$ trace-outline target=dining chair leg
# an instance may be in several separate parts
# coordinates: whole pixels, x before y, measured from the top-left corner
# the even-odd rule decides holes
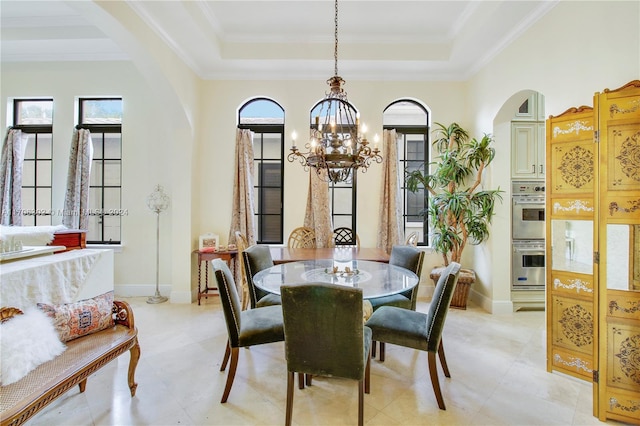
[[[286,409],[286,415],[285,426],[291,426],[292,416],[293,395],[294,379],[294,372],[288,372],[287,379],[287,386]],[[303,373],[297,373],[301,376],[298,377],[302,377]]]
[[[446,409],[441,392],[438,376],[436,360],[436,352],[428,352],[428,358],[429,370],[433,388],[439,408],[443,410],[447,410]]]
[[[376,351],[377,343],[374,339],[374,341],[372,341],[371,354],[371,358],[375,358],[376,356]]]
[[[312,385],[312,375],[310,374],[305,374],[305,379],[307,387]]]
[[[364,390],[365,384],[363,379],[358,382],[359,394],[358,416],[358,424],[359,426],[363,426],[363,422],[364,400]]]
[[[384,362],[385,360],[385,342],[379,342],[380,344],[380,351],[379,360],[380,362]]]
[[[370,392],[370,369],[371,359],[371,355],[370,352],[367,361],[365,371],[365,393],[369,394]]]
[[[298,373],[298,385],[299,389],[304,389],[305,387],[305,374],[303,373]]]
[[[442,341],[441,339],[438,349],[438,353],[439,357],[444,373],[445,376],[449,378],[451,377],[450,374],[446,360]]]
[[[221,403],[225,403],[228,397],[233,383],[236,371],[239,355],[239,348],[235,347],[236,348],[231,348],[231,359],[227,378],[225,387],[221,401]]]
[[[227,339],[226,349],[225,347],[225,352],[221,366],[220,371],[224,371],[226,367],[227,363],[229,359],[230,353],[230,345],[228,340]]]

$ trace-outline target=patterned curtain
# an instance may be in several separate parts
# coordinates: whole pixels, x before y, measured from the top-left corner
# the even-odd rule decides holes
[[[22,207],[21,200],[22,178],[22,168],[28,136],[24,134],[18,129],[9,129],[5,137],[1,155],[0,172],[0,191],[1,195],[0,206],[1,213],[0,224],[5,225],[14,225],[18,226],[22,225]]]
[[[246,237],[248,246],[254,245],[256,241],[254,223],[254,190],[253,186],[254,176],[253,132],[247,129],[237,129],[236,134],[235,163],[235,172],[233,194],[232,218],[228,241],[232,244],[236,243],[235,231],[239,231]],[[241,268],[241,262],[237,261],[233,266],[235,281],[237,286],[240,286],[242,282]],[[240,287],[238,293],[242,295]]]
[[[377,247],[384,249],[390,254],[393,244],[400,244],[402,232],[401,194],[400,190],[401,184],[398,168],[398,148],[396,130],[384,130],[383,137],[383,175],[381,192],[382,196],[380,214],[380,226],[378,232]]]
[[[68,228],[88,230],[89,184],[91,168],[93,149],[90,131],[86,129],[75,129],[73,134],[69,158],[69,166],[65,199],[63,219],[62,224]]]
[[[309,173],[309,189],[304,221],[304,226],[309,227],[315,230],[316,238],[316,247],[321,248],[330,246],[332,235],[332,230],[331,217],[329,205],[329,192],[328,183],[319,176],[312,168]],[[326,177],[326,170],[322,170],[321,173]]]

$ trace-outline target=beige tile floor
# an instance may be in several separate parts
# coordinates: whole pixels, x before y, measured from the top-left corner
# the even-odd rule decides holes
[[[139,334],[142,355],[136,371],[137,395],[131,399],[126,379],[129,357],[125,354],[89,378],[85,393],[72,389],[32,419],[31,425],[282,425],[285,417],[286,371],[282,342],[241,350],[237,374],[228,402],[219,403],[227,374],[219,371],[226,340],[226,329],[218,298],[212,298],[200,305],[169,304],[148,305],[145,298],[131,298]],[[443,338],[452,379],[445,379],[440,369],[441,384],[447,411],[438,410],[429,378],[426,353],[388,345],[386,362],[372,361],[371,393],[365,396],[365,423],[369,425],[578,425],[601,424],[592,414],[592,385],[563,375],[547,373],[545,369],[545,319],[542,311],[519,312],[503,316],[490,315],[472,304],[467,310],[450,310]],[[357,424],[357,391],[353,380],[315,378],[312,386],[294,393],[293,424],[330,425]],[[425,311],[429,301],[419,301],[418,310]]]

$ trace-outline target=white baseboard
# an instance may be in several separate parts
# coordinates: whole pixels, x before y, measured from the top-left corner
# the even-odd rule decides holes
[[[115,297],[136,297],[153,296],[155,293],[155,285],[147,284],[129,284],[125,285],[115,285],[114,287]],[[168,296],[172,293],[172,285],[159,285],[159,290],[161,295]]]
[[[510,301],[504,301],[494,300],[474,291],[472,288],[470,294],[470,299],[474,301],[478,305],[488,312],[492,314],[496,315],[513,314],[513,303]]]
[[[115,297],[142,297],[153,296],[155,293],[155,285],[147,284],[129,284],[125,285],[114,285]],[[172,303],[177,303],[190,304],[195,300],[192,292],[176,291],[172,291],[172,286],[167,284],[168,285],[159,285],[159,290],[161,295],[169,297],[169,301]]]

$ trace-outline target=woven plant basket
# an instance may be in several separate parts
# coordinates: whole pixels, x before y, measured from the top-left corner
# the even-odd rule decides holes
[[[450,306],[450,308],[453,308],[466,310],[470,288],[476,279],[475,272],[469,269],[461,269],[460,273]],[[433,269],[430,274],[430,277],[433,281],[435,286],[442,273],[447,267],[441,266]]]

